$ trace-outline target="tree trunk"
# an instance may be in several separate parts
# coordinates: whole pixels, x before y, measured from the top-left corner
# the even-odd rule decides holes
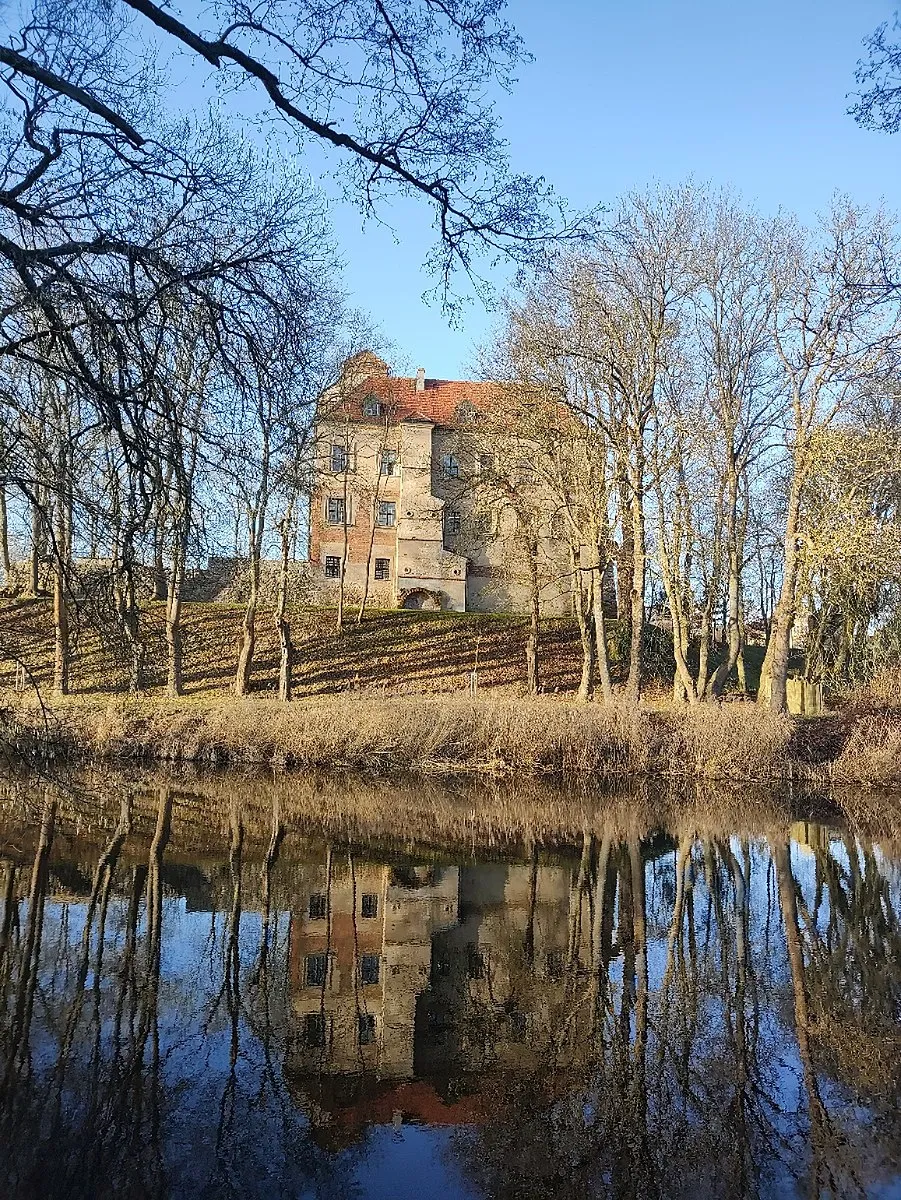
[[[58,547],[54,571],[54,587],[53,591],[54,607],[55,648],[54,665],[54,693],[59,696],[66,696],[69,692],[70,660],[69,617],[66,591],[66,566],[62,557],[62,549]]]
[[[530,694],[537,695],[539,690],[539,677],[538,662],[540,627],[540,599],[537,557],[538,551],[537,542],[533,540],[529,547],[530,622],[525,651],[527,674],[527,687]]]
[[[603,588],[606,563],[599,549],[592,594],[593,598],[592,606],[595,641],[595,658],[600,679],[603,698],[605,702],[612,702],[613,696],[606,637],[606,618],[604,610],[604,599]]]
[[[183,638],[181,624],[182,585],[184,570],[183,546],[178,545],[175,549],[168,589],[166,611],[166,632],[168,665],[167,678],[167,697],[172,698],[180,697],[183,693]]]
[[[6,491],[4,484],[0,488],[0,560],[2,564],[4,575],[4,585],[8,587],[12,582],[12,566],[10,556],[8,532],[8,521]]]
[[[641,686],[641,647],[644,619],[644,591],[646,564],[645,522],[642,491],[637,490],[632,499],[632,527],[633,549],[630,601],[630,649],[627,693],[635,702],[640,698]]]
[[[251,566],[251,577],[250,590],[242,624],[242,636],[234,687],[236,696],[243,697],[249,693],[255,648],[255,626],[258,603],[259,577],[259,562]]]
[[[634,550],[632,503],[627,485],[623,482],[620,487],[621,535],[621,544],[617,552],[617,619],[627,626],[630,621]]]
[[[40,585],[40,561],[43,539],[42,515],[39,504],[34,500],[31,505],[31,528],[30,571],[30,595],[35,596],[39,595]]]
[[[53,600],[55,643],[54,666],[54,694],[65,697],[69,692],[70,660],[69,615],[67,591],[69,576],[70,519],[68,513],[66,486],[67,455],[61,449],[57,472],[55,508]]]
[[[288,567],[290,543],[289,521],[291,516],[287,516],[280,522],[281,548],[281,563],[275,621],[279,639],[280,650],[279,699],[287,703],[293,698],[293,645],[290,624],[285,617],[288,585]]]
[[[785,712],[787,705],[787,681],[791,642],[791,633],[795,612],[797,580],[800,567],[798,541],[800,526],[800,486],[798,482],[798,467],[792,484],[786,521],[784,570],[782,586],[772,619],[768,644],[761,672],[759,701],[772,712]]]
[[[118,601],[120,625],[125,637],[129,652],[128,693],[134,695],[142,690],[144,683],[144,665],[146,657],[146,647],[140,637],[140,615],[137,603],[136,592],[132,564],[124,564],[121,570],[125,578],[120,585]]]
[[[736,472],[732,469],[729,476],[727,526],[726,536],[728,551],[727,612],[726,628],[727,652],[724,660],[718,667],[711,682],[710,691],[712,697],[717,698],[721,695],[732,672],[737,666],[742,655],[741,600],[741,565],[743,560],[745,535],[744,530],[739,536],[738,505],[738,481]],[[740,522],[743,528],[747,520]]]
[[[243,697],[249,693],[254,660],[256,628],[256,618],[259,601],[260,572],[263,532],[263,519],[257,509],[248,509],[249,550],[249,591],[242,624],[242,634],[234,685],[235,696]]]
[[[595,646],[587,615],[590,609],[585,596],[586,583],[577,553],[571,548],[571,561],[574,607],[578,623],[582,650],[582,672],[576,699],[581,702],[586,702],[591,698],[594,684],[595,654]]]

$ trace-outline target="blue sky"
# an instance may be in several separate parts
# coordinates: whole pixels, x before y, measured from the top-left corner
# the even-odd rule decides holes
[[[515,169],[545,176],[577,207],[612,201],[623,192],[655,181],[676,182],[690,176],[734,187],[766,212],[784,208],[811,220],[838,189],[860,202],[901,204],[901,139],[863,131],[845,114],[864,37],[892,14],[898,0],[577,0],[512,0],[508,12],[536,59],[522,70],[514,93],[499,100]],[[493,317],[478,304],[468,311],[462,329],[451,329],[437,307],[426,307],[419,299],[430,283],[420,265],[431,242],[428,212],[412,203],[395,212],[396,238],[371,223],[361,232],[359,215],[336,206],[334,220],[347,265],[346,282],[353,303],[372,314],[396,349],[399,372],[424,365],[429,376],[460,378],[471,372],[477,344],[489,335]]]
[[[544,176],[577,209],[613,203],[621,193],[656,182],[676,183],[688,177],[732,187],[765,212],[787,209],[810,221],[838,190],[863,203],[901,205],[901,138],[861,130],[846,113],[864,38],[901,5],[899,0],[587,0],[510,0],[507,12],[535,59],[522,67],[514,93],[496,96],[515,171]],[[461,378],[472,374],[479,344],[489,338],[495,318],[478,303],[469,308],[460,327],[452,328],[437,305],[426,306],[421,297],[434,283],[421,267],[432,244],[431,213],[424,201],[411,200],[382,213],[394,230],[371,220],[364,228],[359,212],[336,200],[331,214],[346,267],[344,280],[351,305],[363,311],[382,329],[396,373],[410,373],[422,365],[430,377]],[[173,98],[182,93],[203,107],[216,94],[213,82],[193,55],[182,54],[173,65]],[[338,164],[309,148],[298,165],[306,172]],[[224,106],[232,111],[245,101],[231,94]],[[201,0],[183,0],[183,11],[196,9]],[[248,96],[249,112],[260,98]]]

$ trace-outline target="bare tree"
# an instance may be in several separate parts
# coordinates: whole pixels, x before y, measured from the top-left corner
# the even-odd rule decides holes
[[[781,589],[775,609],[761,679],[761,701],[777,712],[785,708],[792,627],[797,613],[797,589],[802,560],[804,496],[815,464],[817,432],[835,423],[865,379],[878,374],[897,347],[901,321],[897,303],[885,285],[886,265],[896,262],[896,231],[883,213],[868,214],[839,199],[814,236],[797,235],[793,254],[786,256],[786,279],[780,286],[782,298],[773,327],[773,347],[780,366],[786,399],[785,433],[790,472],[784,533],[784,558]]]

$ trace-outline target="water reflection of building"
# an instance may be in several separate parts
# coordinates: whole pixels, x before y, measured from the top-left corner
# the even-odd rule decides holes
[[[287,1069],[315,1122],[330,1123],[351,1134],[364,1123],[411,1118],[437,1123],[476,1120],[479,1104],[469,1092],[481,1071],[533,1067],[556,1008],[565,1002],[565,968],[587,952],[590,920],[570,866],[488,864],[461,868],[449,866],[400,868],[331,857],[307,876],[308,886],[291,917],[289,964],[293,1009],[298,1025]],[[461,1089],[460,1076],[473,1077]]]
[[[392,1077],[409,1078],[413,1072],[413,1036],[417,995],[429,984],[432,936],[442,928],[456,924],[458,917],[459,872],[453,867],[413,870],[406,874],[384,865],[355,860],[336,863],[331,858],[309,877],[311,885],[291,919],[289,965],[294,1010],[300,1025],[295,1067],[301,1071],[354,1072],[367,1068]]]

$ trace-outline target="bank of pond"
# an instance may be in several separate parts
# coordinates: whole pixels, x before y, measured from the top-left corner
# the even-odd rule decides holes
[[[351,769],[384,772],[401,769],[432,775],[470,773],[501,776],[554,776],[560,779],[601,782],[652,776],[728,781],[842,783],[901,789],[901,716],[897,711],[847,712],[824,717],[800,718],[771,712],[749,701],[661,706],[620,702],[580,704],[550,698],[406,697],[362,695],[308,699],[288,704],[268,699],[171,700],[75,697],[49,705],[32,697],[11,700],[2,710],[2,740],[27,757],[78,757],[98,760],[272,766],[281,769]]]

